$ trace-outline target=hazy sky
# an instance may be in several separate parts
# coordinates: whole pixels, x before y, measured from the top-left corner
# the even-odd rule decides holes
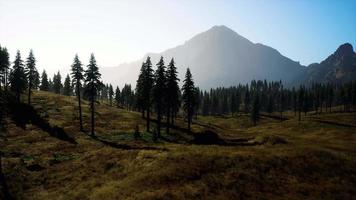
[[[58,69],[69,69],[75,53],[78,53],[83,63],[87,63],[90,53],[94,51],[99,66],[115,66],[123,62],[129,62],[141,58],[146,52],[159,52],[183,43],[194,35],[206,30],[215,25],[226,25],[241,35],[256,43],[262,43],[277,49],[284,55],[305,65],[315,62],[319,62],[334,51],[342,43],[349,42],[356,47],[356,0],[334,0],[269,0],[254,1],[194,0],[98,0],[9,0],[0,0],[0,44],[10,50],[12,62],[17,48],[21,51],[23,57],[27,57],[29,49],[33,49],[38,62],[39,70],[45,68],[51,73]]]

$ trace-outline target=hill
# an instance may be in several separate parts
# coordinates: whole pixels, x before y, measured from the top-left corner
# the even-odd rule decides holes
[[[353,50],[352,44],[346,43],[339,46],[337,50],[327,58],[321,62],[312,64],[307,67],[307,71],[303,74],[302,74],[298,83],[310,83],[314,82],[327,83],[327,82],[334,83],[343,83],[349,81],[356,81],[356,54]]]
[[[1,148],[3,153],[3,170],[11,193],[18,199],[234,199],[248,198],[257,199],[261,198],[274,199],[352,199],[356,194],[356,157],[355,113],[339,113],[337,108],[331,113],[319,115],[308,113],[299,124],[293,113],[284,113],[288,119],[282,122],[268,116],[263,116],[258,126],[253,126],[246,115],[234,116],[198,116],[193,125],[193,133],[186,133],[185,124],[179,117],[175,128],[169,135],[165,135],[156,143],[152,142],[150,133],[143,132],[145,124],[139,113],[111,107],[103,101],[98,108],[97,123],[98,138],[92,138],[78,131],[75,98],[44,92],[35,92],[33,97],[34,109],[52,125],[62,127],[65,132],[74,139],[76,143],[64,141],[50,135],[33,124],[27,124],[26,129],[21,129],[9,119],[8,131],[3,139]],[[202,145],[196,140],[210,134],[219,139],[216,143],[205,140],[208,145]],[[89,120],[88,103],[84,101],[84,126],[88,128]],[[134,141],[133,134],[136,124],[141,132],[142,138]]]
[[[241,36],[234,31],[225,26],[215,26],[210,29],[193,37],[182,45],[167,50],[160,53],[148,53],[144,58],[132,63],[126,63],[114,68],[102,68],[103,77],[107,82],[122,85],[121,80],[127,80],[134,84],[137,78],[141,63],[145,60],[147,56],[151,56],[153,64],[156,64],[161,56],[163,56],[167,64],[173,56],[177,65],[179,74],[181,79],[183,78],[186,68],[190,67],[196,82],[201,88],[208,89],[212,87],[237,85],[239,83],[247,83],[254,79],[259,80],[267,79],[268,80],[284,80],[287,84],[292,82],[302,73],[307,69],[298,63],[282,55],[276,50],[262,44],[256,44]]]

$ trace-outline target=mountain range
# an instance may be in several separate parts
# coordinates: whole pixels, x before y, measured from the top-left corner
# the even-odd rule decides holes
[[[178,70],[180,79],[182,80],[187,66],[191,69],[196,85],[203,89],[207,89],[222,86],[229,86],[248,83],[254,79],[274,81],[282,80],[285,83],[290,86],[302,83],[321,82],[341,82],[351,80],[356,80],[356,55],[351,45],[347,43],[342,45],[331,55],[324,61],[306,66],[300,64],[279,53],[277,50],[265,45],[252,42],[225,26],[215,26],[210,29],[195,36],[181,45],[167,50],[160,53],[149,53],[140,59],[134,62],[121,64],[117,67],[105,68],[101,68],[103,80],[118,86],[128,83],[135,84],[142,62],[150,55],[153,65],[157,62],[162,55],[165,59],[166,64],[174,57]]]

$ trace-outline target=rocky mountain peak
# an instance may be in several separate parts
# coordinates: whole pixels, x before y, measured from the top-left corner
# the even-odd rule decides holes
[[[353,48],[351,44],[350,43],[347,43],[340,45],[334,54],[334,55],[338,57],[351,56],[355,54],[355,51],[354,53]]]

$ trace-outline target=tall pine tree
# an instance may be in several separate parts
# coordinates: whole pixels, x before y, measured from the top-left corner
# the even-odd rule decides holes
[[[15,59],[13,68],[10,74],[10,79],[11,89],[15,94],[17,101],[20,102],[20,96],[26,88],[27,86],[27,80],[26,76],[23,62],[21,58],[20,51],[17,51],[16,57]]]
[[[57,94],[60,94],[61,92],[61,90],[63,86],[61,80],[61,75],[59,71],[58,70],[57,75],[56,73],[53,77],[53,92]]]
[[[166,124],[167,124],[166,131],[167,135],[169,133],[170,123],[174,121],[174,116],[177,111],[178,111],[180,104],[179,97],[180,93],[180,89],[178,84],[179,80],[177,73],[177,68],[175,67],[175,63],[173,58],[172,58],[168,66],[166,73],[166,82],[167,80],[166,86],[167,84],[165,95],[166,93],[166,103],[167,101],[166,110],[167,121]]]
[[[49,83],[47,74],[45,70],[43,70],[41,77],[41,81],[40,90],[45,91],[49,91]]]
[[[194,100],[195,94],[195,88],[193,79],[189,68],[188,67],[185,76],[184,83],[182,88],[183,92],[182,98],[183,102],[183,107],[187,115],[186,117],[188,122],[188,128],[189,132],[191,130],[191,126],[194,109],[195,99]]]
[[[9,69],[10,65],[9,56],[7,49],[0,46],[0,91],[1,89],[1,83],[6,91],[7,90],[8,82],[8,77]]]
[[[144,98],[144,100],[143,105],[146,111],[147,116],[146,119],[146,127],[148,133],[150,130],[150,117],[151,99],[151,95],[154,81],[154,77],[153,73],[152,64],[150,58],[151,57],[147,57],[145,64],[144,76],[143,81],[143,87],[142,94]]]
[[[161,57],[159,62],[156,64],[157,68],[154,78],[153,97],[153,103],[154,101],[155,108],[157,115],[157,137],[160,137],[161,121],[165,105],[165,101],[166,84],[165,69],[163,57]]]
[[[80,131],[83,131],[82,112],[81,101],[81,94],[82,82],[84,78],[83,74],[84,70],[83,70],[81,61],[79,59],[78,55],[76,54],[72,65],[71,68],[71,72],[72,80],[74,84],[75,88],[75,93],[77,97],[78,103],[79,113]]]
[[[71,76],[67,75],[64,82],[63,93],[63,95],[70,96],[71,96],[73,91],[72,90],[71,82],[70,77]]]
[[[99,91],[103,84],[102,83],[100,79],[101,79],[101,75],[95,59],[94,54],[91,54],[89,64],[86,71],[85,72],[85,81],[86,85],[85,92],[89,99],[90,104],[91,116],[91,135],[95,137],[95,115],[94,117],[95,109],[95,102]]]
[[[26,67],[25,71],[28,81],[28,104],[31,104],[31,91],[36,80],[35,81],[37,69],[36,68],[36,60],[33,54],[33,52],[31,49],[28,57],[26,61]]]

